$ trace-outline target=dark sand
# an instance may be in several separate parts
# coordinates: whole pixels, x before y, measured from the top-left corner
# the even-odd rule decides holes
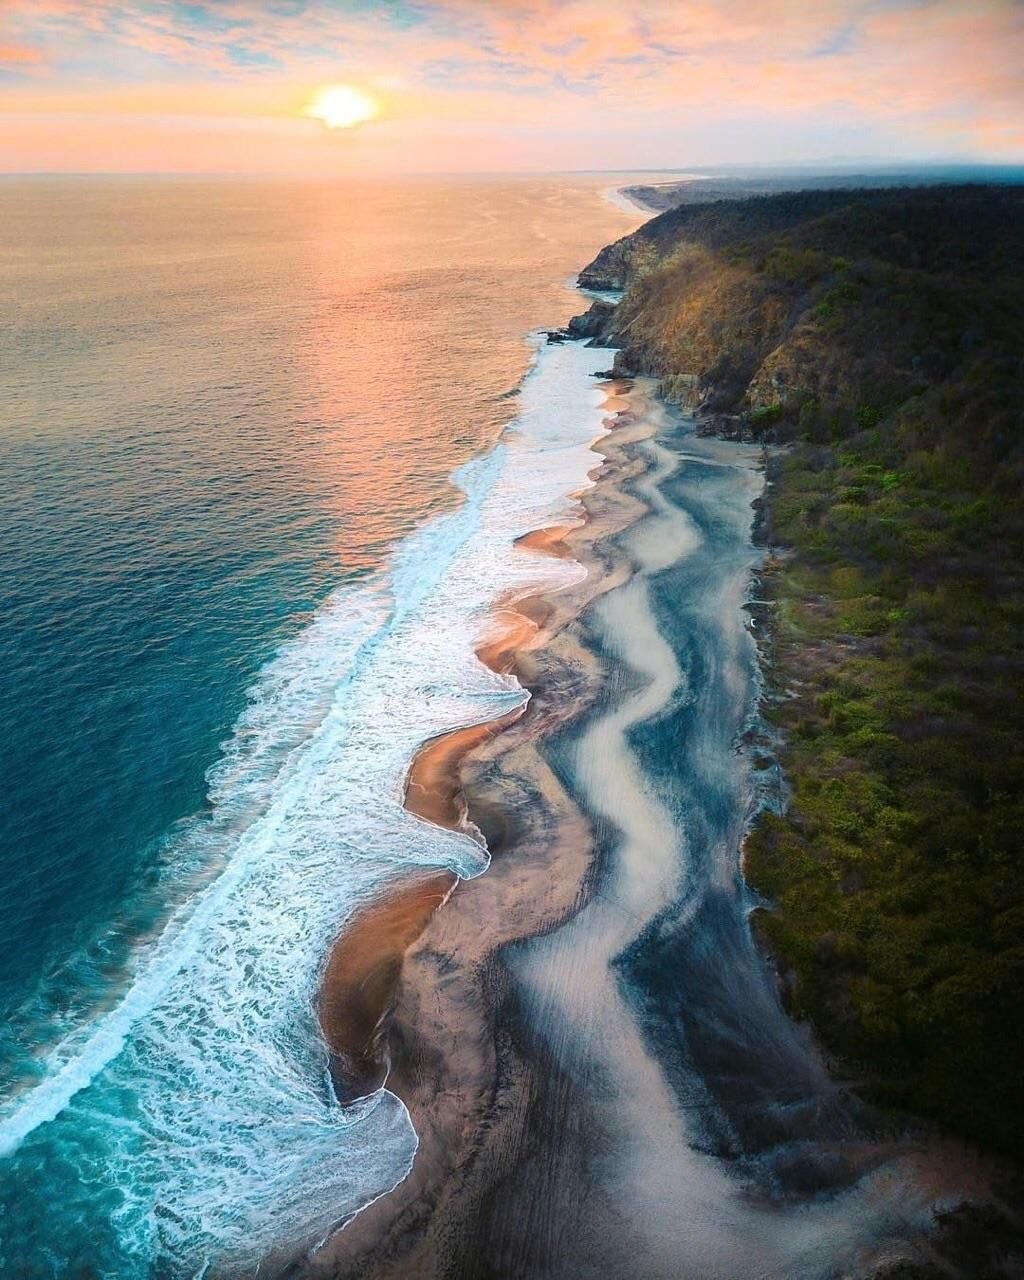
[[[594,658],[565,628],[592,599],[629,577],[625,559],[593,555],[593,543],[642,516],[645,507],[620,489],[622,479],[643,467],[629,456],[629,446],[650,433],[626,412],[620,383],[606,387],[614,431],[594,445],[603,462],[593,472],[594,487],[580,497],[581,521],[536,531],[520,541],[529,550],[578,558],[589,568],[586,580],[567,590],[500,603],[478,654],[493,670],[515,673],[532,696],[524,713],[446,735],[424,745],[410,769],[405,804],[426,820],[464,829],[470,822],[486,836],[492,867],[478,879],[460,882],[442,910],[436,911],[446,885],[413,880],[350,922],[330,958],[322,995],[324,1033],[340,1061],[390,1058],[389,1086],[409,1107],[420,1143],[412,1173],[394,1192],[371,1205],[322,1247],[300,1273],[311,1276],[425,1276],[447,1273],[446,1227],[461,1218],[472,1163],[485,1178],[492,1158],[500,1160],[506,1134],[520,1131],[531,1090],[528,1072],[504,1070],[504,1047],[495,1025],[502,980],[496,953],[512,941],[542,933],[570,916],[584,899],[593,850],[590,828],[536,749],[536,741],[580,713],[597,694],[603,676]],[[345,1015],[350,992],[360,992],[368,974],[373,989],[354,1018]],[[373,984],[385,956],[387,983]]]
[[[435,911],[445,903],[460,880],[451,873],[411,875],[372,904],[354,913],[332,950],[322,980],[318,1011],[323,1032],[332,1053],[332,1075],[339,1098],[347,1103],[380,1087],[391,1068],[386,1037],[406,954],[424,932]],[[469,817],[464,773],[470,760],[478,758],[486,745],[524,715],[521,708],[509,715],[442,735],[425,743],[415,757],[406,780],[405,807],[413,814],[441,826],[476,833],[480,829]],[[555,603],[538,594],[496,604],[487,636],[475,651],[484,664],[503,675],[517,670],[530,646],[540,644],[579,607],[579,600]],[[576,524],[547,527],[523,536],[518,545],[530,550],[565,558],[573,553],[565,538],[587,522],[583,519]],[[489,848],[501,843],[495,828],[502,822],[500,806],[479,805],[481,821],[490,829]]]
[[[497,670],[513,670],[532,696],[524,714],[429,742],[410,772],[407,803],[422,818],[484,833],[494,861],[485,875],[459,884],[439,911],[444,886],[412,883],[346,931],[329,966],[323,1001],[337,1012],[330,1035],[340,1056],[385,1031],[392,1062],[387,1085],[407,1103],[421,1143],[410,1176],[327,1241],[297,1274],[367,1280],[805,1280],[870,1275],[882,1260],[932,1258],[926,1238],[931,1208],[972,1190],[962,1155],[880,1138],[828,1076],[805,1032],[786,1019],[746,927],[736,861],[744,814],[736,798],[735,732],[745,702],[742,613],[749,493],[727,476],[736,457],[706,441],[677,496],[668,497],[685,440],[668,449],[652,438],[665,422],[645,385],[614,401],[616,430],[596,447],[607,458],[581,502],[585,524],[530,535],[529,548],[576,556],[589,570],[585,582],[548,596],[505,602],[480,652]],[[657,612],[666,591],[681,612],[674,622]],[[360,1018],[346,1020],[347,993],[355,989]],[[669,772],[655,779],[644,760]]]
[[[323,977],[318,1008],[321,1026],[332,1053],[332,1075],[339,1098],[347,1103],[382,1086],[390,1065],[386,1035],[406,954],[423,933],[435,911],[442,907],[459,881],[453,873],[443,872],[409,876],[378,900],[356,912],[333,947]],[[509,715],[430,739],[416,755],[406,781],[405,807],[424,820],[456,830],[474,830],[469,820],[462,771],[468,758],[523,715],[520,709]],[[543,620],[553,612],[538,596],[497,606],[488,638],[477,648],[477,657],[494,671],[504,674],[513,671],[518,655],[543,634]],[[573,526],[560,526],[537,531],[520,540],[529,549],[560,556],[572,554],[563,539]]]

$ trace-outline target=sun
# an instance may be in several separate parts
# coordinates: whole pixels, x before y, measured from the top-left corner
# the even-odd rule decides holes
[[[320,90],[306,110],[308,116],[320,120],[330,129],[348,129],[375,118],[379,113],[379,105],[371,96],[359,89],[348,85],[331,85]]]

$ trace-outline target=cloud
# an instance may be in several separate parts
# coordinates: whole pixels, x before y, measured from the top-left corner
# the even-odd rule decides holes
[[[775,122],[779,139],[823,134],[906,143],[907,150],[966,151],[1023,159],[1018,121],[1024,117],[1024,8],[1015,0],[712,0],[269,0],[134,0],[7,0],[0,37],[23,56],[0,60],[6,76],[0,104],[8,113],[100,111],[277,118],[295,112],[312,87],[336,80],[388,88],[390,119],[442,130],[459,120],[528,132],[556,122],[570,163],[573,130],[589,149],[579,163],[592,164],[597,132],[628,126],[661,132],[669,146],[697,121],[724,136],[746,121],[761,139]]]
[[[23,68],[37,66],[42,60],[42,56],[38,50],[29,46],[10,43],[0,42],[0,68]]]

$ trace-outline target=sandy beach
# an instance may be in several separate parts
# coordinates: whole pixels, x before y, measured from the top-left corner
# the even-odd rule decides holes
[[[435,913],[445,904],[460,880],[452,874],[443,872],[410,876],[380,899],[356,912],[331,951],[324,974],[318,1007],[321,1026],[332,1053],[332,1077],[339,1099],[347,1103],[383,1085],[391,1065],[386,1040],[406,954],[418,941]],[[471,757],[523,715],[519,709],[508,716],[444,734],[425,743],[413,760],[406,783],[405,807],[423,821],[479,835],[478,825],[470,820],[463,773]],[[513,671],[521,654],[546,631],[539,618],[551,618],[552,610],[540,596],[529,596],[517,603],[497,606],[477,655],[483,663],[502,675]],[[531,549],[554,555],[572,554],[563,540],[571,526],[560,526],[531,534],[521,541]]]
[[[443,878],[412,880],[350,922],[331,955],[320,1001],[325,1035],[340,1061],[369,1061],[378,1073],[389,1058],[388,1086],[408,1105],[421,1142],[412,1173],[393,1193],[368,1208],[321,1249],[303,1273],[310,1275],[441,1275],[444,1264],[433,1231],[440,1227],[442,1200],[460,1216],[469,1156],[486,1114],[492,1126],[488,1149],[499,1151],[503,1123],[514,1127],[523,1120],[530,1081],[522,1070],[508,1071],[495,1037],[494,1012],[501,1002],[501,973],[494,956],[514,940],[544,932],[577,910],[587,894],[593,851],[592,831],[537,748],[537,741],[582,712],[600,689],[603,671],[568,626],[591,600],[629,576],[626,559],[593,552],[596,543],[641,516],[646,508],[622,489],[622,481],[643,468],[630,449],[651,430],[637,423],[621,383],[603,384],[610,433],[595,444],[594,486],[579,496],[580,520],[537,530],[520,540],[525,549],[580,559],[589,572],[574,588],[497,603],[477,654],[494,671],[513,672],[532,695],[525,712],[440,737],[424,745],[409,771],[406,806],[425,820],[482,831],[494,861],[483,877],[458,883],[449,899]],[[366,983],[370,992],[357,1019],[343,1014],[350,993]],[[383,963],[388,981],[375,982]],[[377,1077],[363,1070],[367,1085]]]
[[[383,1077],[408,1108],[420,1141],[411,1174],[327,1241],[296,1274],[366,1280],[605,1277],[651,1280],[746,1280],[754,1257],[763,1276],[819,1280],[844,1265],[861,1274],[927,1235],[934,1203],[952,1201],[971,1180],[962,1162],[934,1153],[912,1133],[895,1141],[832,1079],[805,1029],[788,1020],[748,927],[738,854],[752,796],[739,745],[753,707],[756,656],[743,608],[757,554],[749,543],[751,504],[761,489],[756,450],[697,438],[669,416],[649,381],[605,386],[611,432],[598,443],[593,487],[579,496],[580,520],[538,530],[523,541],[530,550],[575,557],[588,574],[569,589],[497,602],[477,654],[496,671],[513,672],[532,696],[522,712],[425,743],[409,772],[405,804],[419,817],[485,838],[493,860],[486,874],[454,885],[442,878],[412,878],[349,925],[330,958],[322,996],[323,1026],[340,1063],[356,1063],[370,1088]],[[671,618],[660,607],[667,591],[675,603]]]

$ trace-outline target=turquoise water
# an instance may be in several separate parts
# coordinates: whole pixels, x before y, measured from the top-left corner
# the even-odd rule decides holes
[[[175,821],[202,808],[206,772],[225,733],[244,706],[246,689],[266,658],[299,626],[339,578],[352,577],[335,555],[322,492],[294,469],[295,445],[265,428],[250,452],[234,434],[210,449],[211,419],[194,411],[183,395],[176,404],[146,408],[146,420],[77,431],[73,440],[27,432],[4,445],[5,494],[0,523],[5,565],[0,588],[4,802],[0,817],[5,883],[0,998],[9,1033],[19,1034],[19,1016],[61,1018],[110,968],[121,964],[133,932],[145,928],[162,901],[159,881],[168,868],[167,834]],[[6,1072],[18,1070],[17,1048],[7,1042]],[[138,912],[121,916],[128,900]],[[225,364],[239,353],[225,349]]]
[[[6,1026],[1,1069],[6,1084],[32,1075],[37,1044],[67,1029],[125,963],[128,948],[159,916],[167,901],[166,877],[179,875],[171,828],[206,802],[206,775],[258,669],[349,569],[336,554],[328,478],[317,468],[318,426],[291,371],[270,359],[309,306],[293,289],[272,309],[266,297],[281,294],[287,262],[249,274],[260,247],[199,246],[210,225],[227,221],[216,207],[186,236],[145,186],[118,190],[32,183],[0,188],[6,203],[4,273],[4,384],[0,412],[4,500],[0,521],[5,570],[0,578],[0,704],[5,802],[0,812],[5,946],[0,953],[0,1006]],[[179,215],[197,195],[172,190]],[[200,284],[213,265],[210,294]]]
[[[564,278],[623,223],[592,186],[561,182],[363,189],[140,181],[0,184],[0,301],[10,322],[0,336],[0,547],[0,777],[0,1013],[0,1270],[23,1275],[171,1275],[248,1266],[278,1245],[306,1243],[403,1176],[416,1142],[402,1105],[386,1092],[348,1113],[333,1104],[311,1003],[323,953],[347,912],[412,863],[476,873],[486,858],[475,842],[418,824],[400,809],[401,777],[415,746],[432,732],[499,712],[522,694],[474,663],[471,643],[493,593],[523,576],[510,540],[562,508],[585,476],[598,403],[586,380],[602,353],[546,355],[518,398],[531,326],[561,323],[575,305]],[[492,449],[504,424],[516,415],[511,437]]]

